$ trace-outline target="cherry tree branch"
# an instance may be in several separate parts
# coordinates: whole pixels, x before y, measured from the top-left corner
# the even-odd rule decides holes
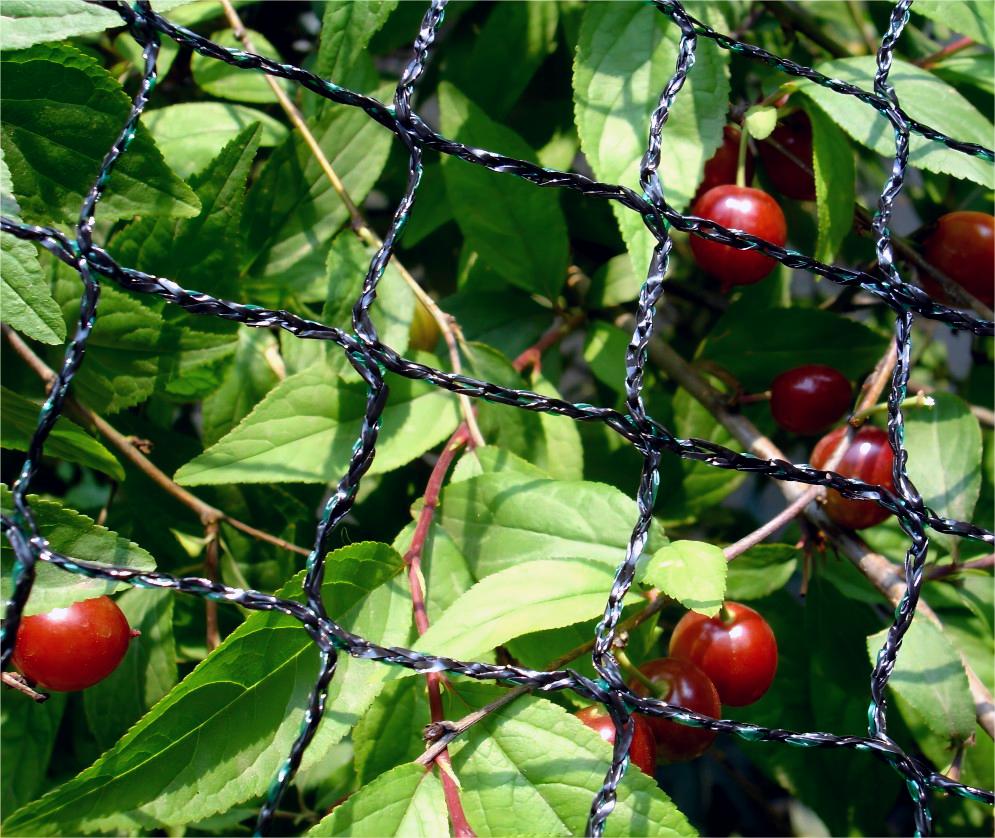
[[[222,521],[256,539],[302,555],[307,555],[309,551],[283,539],[265,532],[232,517],[200,499],[176,483],[145,456],[134,440],[122,434],[100,416],[71,396],[67,400],[67,405],[74,414],[93,427],[141,472],[161,489],[195,513],[203,524]],[[0,328],[13,349],[38,376],[50,387],[55,378],[55,374],[15,331],[5,324],[0,324]]]
[[[43,703],[50,698],[49,694],[37,691],[30,687],[22,676],[18,673],[3,671],[0,675],[3,684],[26,695],[34,701],[38,703]]]

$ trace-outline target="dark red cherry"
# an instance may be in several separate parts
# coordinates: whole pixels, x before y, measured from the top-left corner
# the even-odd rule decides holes
[[[114,671],[126,654],[132,633],[123,613],[109,596],[100,596],[44,613],[23,618],[19,626],[12,663],[27,678],[52,691],[77,691],[96,684]]]
[[[652,732],[646,720],[640,716],[632,716],[635,726],[629,755],[631,762],[652,778],[656,762],[656,748]],[[602,737],[609,745],[615,742],[615,729],[612,719],[601,705],[593,705],[575,713],[576,717]]]
[[[923,253],[924,259],[989,307],[995,306],[995,216],[980,212],[961,211],[947,214],[941,217],[924,242]],[[924,288],[932,297],[945,302],[946,298],[939,285],[924,272],[919,273]]]
[[[706,675],[690,661],[669,657],[650,661],[639,667],[639,671],[657,686],[657,696],[668,703],[714,718],[720,718],[721,704],[715,687]],[[707,729],[691,727],[658,717],[645,716],[655,740],[659,761],[676,762],[694,759],[706,751],[715,739],[716,733]],[[631,689],[638,695],[646,696],[651,691],[640,681],[634,680],[630,682]]]
[[[893,455],[886,432],[871,426],[864,426],[858,431],[840,462],[833,470],[845,477],[857,479],[892,490],[894,486],[892,477]],[[875,525],[887,519],[890,513],[872,501],[865,501],[846,498],[834,490],[828,490],[826,511],[830,518],[839,525],[853,529],[864,529]],[[814,468],[823,469],[846,431],[846,427],[841,427],[824,436],[814,448],[810,461]]]
[[[745,706],[754,702],[764,695],[772,683],[777,670],[778,654],[776,639],[770,626],[758,612],[742,604],[729,601],[718,615],[712,618],[690,610],[677,624],[671,638],[669,650],[671,656],[691,661],[712,681],[722,703],[733,706]]]
[[[808,116],[804,111],[798,110],[781,120],[770,136],[772,140],[808,167],[807,171],[783,151],[766,140],[758,144],[760,158],[767,176],[773,186],[785,196],[798,200],[816,200],[816,191],[813,167],[812,127]]]
[[[713,221],[725,227],[754,235],[778,246],[784,246],[787,236],[786,222],[780,207],[773,198],[761,190],[733,185],[723,185],[711,189],[696,201],[692,209],[693,214]],[[725,291],[735,285],[753,284],[765,278],[776,265],[776,260],[757,251],[741,250],[697,236],[692,236],[690,242],[695,261],[702,268],[719,279]]]
[[[712,157],[706,162],[704,168],[703,179],[696,193],[696,199],[712,188],[720,185],[735,184],[737,177],[738,158],[741,135],[740,129],[730,125],[726,125],[723,131],[723,141]],[[747,184],[752,182],[754,167],[753,155],[748,149],[746,153],[745,172],[745,179]]]
[[[776,377],[772,383],[770,405],[772,414],[779,427],[796,434],[807,435],[821,433],[837,422],[849,409],[852,395],[850,383],[840,372],[831,367],[823,365],[806,365],[785,372]]]

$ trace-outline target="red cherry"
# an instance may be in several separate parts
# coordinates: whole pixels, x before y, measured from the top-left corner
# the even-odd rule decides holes
[[[765,694],[773,681],[777,669],[778,657],[776,639],[769,625],[758,612],[742,604],[728,601],[719,615],[710,618],[695,612],[688,612],[678,623],[671,638],[669,651],[672,656],[690,661],[702,670],[714,684],[722,703],[733,706],[743,706],[753,703]]]
[[[696,201],[692,210],[693,214],[713,221],[725,227],[754,235],[782,247],[788,235],[784,215],[775,200],[760,190],[732,185],[713,187]],[[693,235],[690,242],[695,260],[700,267],[717,277],[725,290],[734,285],[745,285],[757,282],[767,276],[776,265],[776,260],[757,251],[741,250]]]
[[[858,431],[839,464],[833,470],[843,476],[878,485],[890,490],[894,488],[892,473],[893,455],[886,432],[872,426],[864,426]],[[864,501],[845,498],[834,490],[829,490],[825,509],[830,518],[839,525],[853,529],[864,529],[875,525],[887,519],[890,513],[872,501]],[[847,428],[841,427],[824,436],[816,445],[810,457],[811,466],[819,469],[826,468],[826,464],[845,433]]]
[[[737,177],[738,158],[741,135],[740,129],[730,125],[726,125],[723,130],[723,141],[713,156],[704,165],[703,179],[696,193],[696,199],[711,189],[720,185],[735,184]],[[753,154],[747,149],[745,167],[745,179],[747,184],[752,182],[754,167]]]
[[[798,110],[781,120],[770,136],[772,140],[808,167],[808,171],[766,140],[758,144],[760,158],[770,183],[781,193],[796,200],[816,200],[816,190],[813,170],[812,129],[810,120],[806,112]]]
[[[793,433],[804,435],[816,434],[826,430],[844,415],[850,406],[852,393],[850,383],[839,371],[824,365],[806,365],[784,372],[772,381],[770,406],[773,417],[780,427]]]
[[[629,755],[631,762],[649,776],[653,776],[656,760],[656,747],[650,727],[642,716],[632,716],[635,726]],[[576,717],[602,737],[609,745],[615,742],[615,728],[611,718],[603,707],[595,704],[576,713]]]
[[[924,259],[989,307],[995,306],[995,217],[986,213],[962,211],[943,215],[924,242],[923,253]],[[924,289],[932,296],[942,301],[947,301],[941,287],[922,271],[920,275]]]
[[[650,661],[639,667],[640,672],[659,688],[658,695],[664,701],[713,718],[720,718],[721,706],[716,688],[705,674],[690,662],[670,657]],[[715,739],[716,733],[707,729],[690,727],[659,717],[645,716],[655,740],[659,759],[670,763],[694,759],[706,751]],[[636,694],[644,696],[649,694],[648,688],[637,679],[629,683],[631,688]]]
[[[65,692],[84,689],[102,680],[114,671],[126,654],[132,633],[124,614],[109,597],[104,596],[74,603],[66,608],[58,608],[46,613],[23,618],[19,627],[12,662],[24,676],[50,690]]]

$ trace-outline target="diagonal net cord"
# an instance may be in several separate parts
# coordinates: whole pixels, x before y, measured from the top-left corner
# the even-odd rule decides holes
[[[13,489],[15,513],[1,525],[15,553],[13,589],[0,639],[0,661],[7,668],[38,560],[48,562],[72,573],[236,603],[250,610],[281,612],[299,621],[318,647],[321,664],[294,746],[273,782],[259,817],[257,832],[264,833],[318,726],[339,653],[427,672],[447,672],[547,691],[567,689],[605,705],[617,728],[613,759],[589,816],[587,834],[602,835],[628,761],[635,711],[758,741],[781,742],[802,747],[844,747],[869,752],[890,764],[907,781],[919,834],[930,832],[929,793],[934,789],[993,804],[993,793],[951,781],[906,753],[887,736],[884,691],[915,609],[923,579],[922,566],[928,544],[925,528],[993,543],[993,534],[970,523],[944,519],[926,508],[907,475],[901,402],[909,376],[910,327],[916,314],[980,335],[992,336],[993,323],[934,302],[921,289],[904,284],[893,264],[888,219],[905,177],[910,132],[988,161],[992,150],[953,139],[906,116],[887,80],[894,46],[907,20],[911,0],[897,3],[879,50],[873,94],[712,31],[688,15],[676,0],[656,0],[655,5],[682,29],[676,67],[650,119],[648,143],[640,171],[641,196],[627,187],[602,183],[456,143],[434,132],[410,107],[414,88],[422,75],[444,14],[445,0],[434,0],[423,18],[410,60],[398,84],[392,108],[295,67],[218,45],[155,14],[147,1],[132,7],[105,0],[100,4],[119,12],[144,50],[144,80],[120,135],[104,159],[94,185],[83,203],[72,239],[57,230],[1,219],[0,230],[39,244],[79,272],[84,287],[77,329],[40,416],[23,468]],[[304,604],[203,579],[86,563],[54,552],[38,532],[25,496],[38,468],[45,441],[61,411],[95,321],[100,277],[106,277],[128,291],[154,294],[195,314],[220,317],[255,327],[279,327],[300,338],[329,341],[339,346],[368,386],[366,410],[349,466],[322,512],[307,563]],[[603,422],[635,446],[645,459],[637,495],[638,519],[597,630],[593,659],[599,678],[593,681],[571,670],[541,672],[518,667],[459,661],[401,648],[379,646],[345,630],[326,614],[320,596],[326,540],[354,502],[359,483],[372,462],[388,390],[381,368],[393,374],[423,380],[455,393],[583,421]],[[895,515],[912,542],[906,558],[906,591],[872,674],[869,737],[790,731],[710,718],[628,691],[610,649],[623,600],[645,541],[659,482],[659,465],[665,454],[777,479],[831,487],[848,497],[874,501]],[[206,56],[294,81],[335,102],[364,109],[370,117],[398,135],[409,153],[409,180],[383,244],[374,256],[353,312],[354,334],[286,312],[235,303],[183,288],[173,281],[120,266],[92,240],[95,212],[117,160],[126,150],[155,85],[160,32]],[[657,241],[640,298],[625,369],[626,413],[512,389],[412,362],[381,343],[369,315],[378,286],[415,201],[426,147],[547,187],[562,187],[618,202],[639,213]],[[803,465],[745,455],[704,440],[678,438],[646,413],[641,393],[648,346],[671,247],[670,226],[744,250],[756,249],[791,267],[807,269],[840,284],[861,286],[895,311],[898,358],[889,396],[889,437],[895,456],[895,492]],[[658,174],[665,123],[674,101],[693,66],[698,35],[843,94],[854,96],[885,115],[895,129],[896,149],[892,173],[882,191],[874,224],[880,268],[876,275],[828,265],[696,217],[679,214],[667,204]]]

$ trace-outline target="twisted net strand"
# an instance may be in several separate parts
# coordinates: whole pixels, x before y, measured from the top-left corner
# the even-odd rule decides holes
[[[916,315],[983,336],[993,335],[993,323],[933,301],[924,291],[903,282],[894,264],[888,220],[905,178],[910,132],[990,162],[992,150],[955,139],[913,120],[902,110],[888,78],[895,44],[907,22],[911,0],[897,2],[878,52],[873,93],[720,34],[690,16],[676,0],[655,0],[655,6],[681,29],[676,66],[650,118],[647,148],[640,169],[641,192],[466,146],[437,134],[412,110],[411,99],[444,18],[445,0],[434,0],[422,20],[411,58],[397,85],[392,108],[291,65],[219,45],[157,15],[146,0],[134,5],[101,0],[100,4],[118,12],[143,50],[144,76],[123,129],[102,162],[94,185],[85,198],[72,239],[54,228],[0,219],[0,230],[39,244],[79,273],[83,286],[78,324],[52,389],[44,402],[23,468],[13,488],[14,513],[3,517],[2,530],[14,552],[13,587],[0,636],[0,663],[7,669],[38,560],[84,576],[232,602],[250,610],[280,612],[300,622],[318,648],[321,666],[292,749],[273,781],[259,815],[256,833],[265,834],[320,722],[339,653],[425,672],[450,672],[480,680],[493,680],[546,692],[568,689],[605,706],[617,728],[612,760],[589,814],[587,834],[602,835],[627,764],[635,711],[756,741],[780,742],[802,747],[844,747],[868,752],[887,762],[904,778],[912,798],[917,834],[930,832],[929,792],[935,790],[993,804],[992,792],[955,782],[901,749],[887,734],[885,690],[921,591],[928,529],[993,543],[993,533],[972,524],[940,517],[926,507],[908,476],[901,405],[910,372],[911,327]],[[208,580],[90,563],[56,553],[39,533],[25,494],[37,472],[46,439],[62,409],[95,322],[100,288],[99,275],[128,291],[156,295],[194,314],[219,317],[259,328],[278,327],[299,338],[329,341],[339,346],[368,386],[366,409],[348,468],[322,511],[305,568],[305,604]],[[362,478],[372,462],[388,391],[383,371],[496,403],[587,421],[602,422],[633,445],[645,459],[636,495],[638,518],[597,629],[592,659],[599,677],[595,681],[569,669],[544,672],[516,666],[466,662],[398,647],[383,647],[347,631],[326,613],[320,596],[327,539],[354,502]],[[911,542],[905,563],[907,588],[871,675],[868,737],[820,732],[796,732],[707,717],[628,690],[611,650],[623,601],[646,541],[659,484],[659,466],[665,454],[777,479],[827,486],[850,498],[873,501],[895,515]],[[359,108],[400,138],[409,154],[409,179],[382,245],[374,255],[353,312],[353,333],[287,312],[224,300],[121,265],[92,240],[96,209],[117,160],[126,150],[153,91],[161,33],[205,56],[296,82],[333,102]],[[656,240],[625,360],[626,413],[509,388],[413,362],[381,343],[370,316],[380,281],[415,202],[427,148],[547,187],[561,187],[616,201],[639,213]],[[888,434],[895,458],[893,491],[801,464],[762,459],[699,439],[681,439],[646,413],[642,395],[647,350],[672,246],[670,227],[744,250],[756,249],[792,268],[806,269],[844,286],[859,285],[895,311],[898,358],[888,399]],[[889,118],[897,146],[892,171],[882,191],[873,225],[879,264],[876,275],[824,263],[691,215],[682,215],[667,204],[659,173],[664,128],[672,105],[693,68],[698,35],[839,93],[855,97]]]

